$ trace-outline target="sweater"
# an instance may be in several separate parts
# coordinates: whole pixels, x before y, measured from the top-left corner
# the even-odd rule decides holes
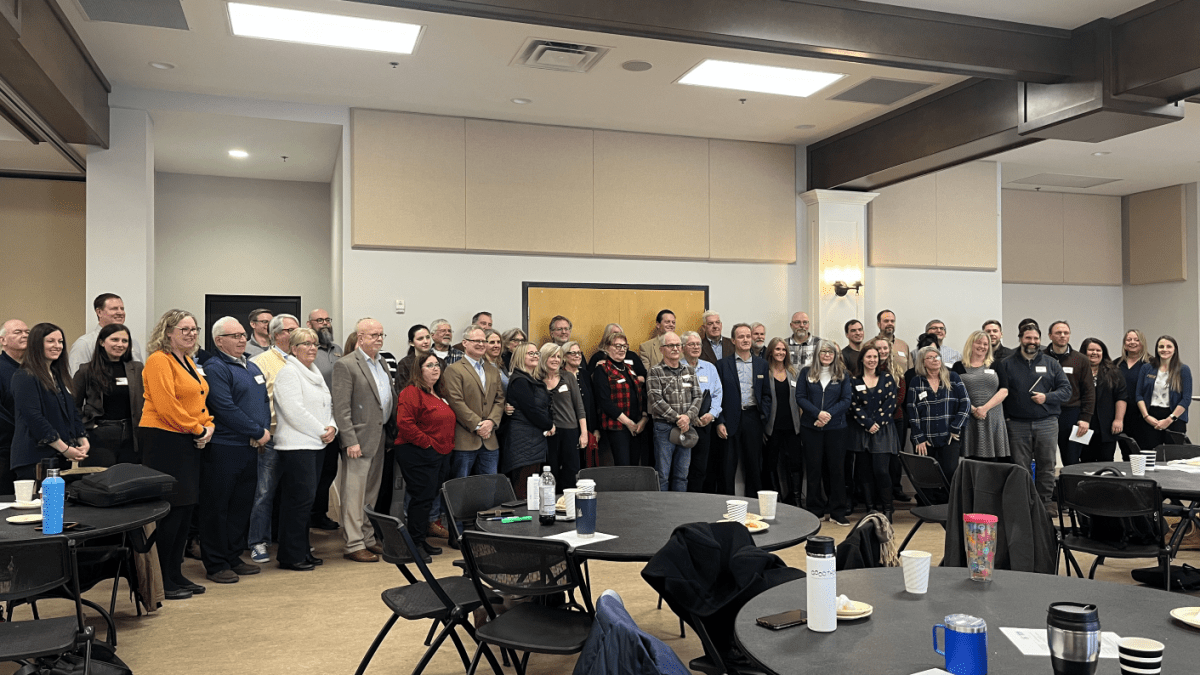
[[[1035,421],[1058,416],[1064,403],[1071,397],[1071,386],[1059,363],[1040,351],[1031,361],[1019,352],[998,364],[993,364],[998,371],[1003,369],[1010,392],[1003,402],[1005,418],[1026,421]],[[1036,392],[1046,394],[1045,402],[1039,405],[1033,402],[1031,394]]]
[[[455,439],[456,415],[445,400],[414,385],[409,385],[398,394],[396,419],[399,433],[397,439],[397,444],[409,444],[421,448],[431,448],[441,455],[447,455],[454,449]]]
[[[270,432],[274,433],[276,429],[276,414],[273,406],[273,402],[275,378],[286,363],[287,356],[279,349],[272,347],[261,354],[254,356],[251,360],[261,371],[264,377],[268,396],[272,403]]]
[[[851,419],[866,431],[876,424],[882,429],[894,419],[898,395],[896,382],[889,373],[878,375],[878,382],[874,388],[869,388],[861,377],[853,379],[853,389],[851,407]]]
[[[800,373],[796,387],[796,400],[803,412],[800,422],[803,427],[820,431],[827,431],[847,428],[847,413],[850,409],[852,397],[852,380],[848,374],[844,374],[840,381],[832,381],[824,388],[820,381],[814,382],[809,380],[810,368],[806,367]],[[828,412],[831,419],[822,427],[816,427],[820,412]]]
[[[216,427],[212,442],[221,445],[244,447],[250,442],[261,438],[271,423],[271,408],[263,375],[255,364],[247,361],[245,365],[218,349],[207,363],[205,369],[210,389],[207,399]]]
[[[1095,405],[1095,391],[1091,373],[1090,362],[1083,354],[1067,346],[1067,351],[1061,354],[1054,353],[1052,345],[1045,350],[1047,355],[1058,361],[1071,386],[1071,397],[1061,406],[1065,408],[1077,407],[1080,409],[1078,421],[1091,423]]]
[[[209,387],[204,375],[197,370],[190,357],[185,357],[184,361],[195,373],[195,377],[171,353],[161,350],[149,355],[143,371],[143,382],[145,393],[145,402],[140,427],[157,428],[172,432],[202,436],[205,432],[205,427],[213,424],[213,417],[208,411],[206,399]]]
[[[289,356],[286,364],[276,375],[274,391],[274,405],[276,412],[276,431],[274,437],[274,448],[279,451],[296,450],[315,450],[324,448],[326,444],[320,440],[327,426],[337,427],[333,419],[331,393],[320,370],[314,365],[306,368],[295,356]]]

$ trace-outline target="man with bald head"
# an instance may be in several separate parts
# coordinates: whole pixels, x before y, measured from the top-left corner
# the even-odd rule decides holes
[[[734,352],[734,346],[732,340],[722,335],[723,323],[720,315],[717,311],[707,310],[702,316],[702,346],[700,359],[707,361],[715,366],[721,359]]]
[[[69,351],[69,363],[72,376],[84,364],[90,361],[94,353],[99,333],[105,326],[112,324],[124,324],[126,317],[125,307],[120,296],[112,293],[103,293],[96,297],[93,304],[98,323],[92,330],[76,339]],[[134,361],[144,361],[143,354],[140,344],[131,334],[129,352]]]
[[[387,365],[379,355],[384,339],[383,327],[376,319],[364,318],[356,324],[357,346],[353,353],[344,356],[334,364],[332,393],[334,418],[339,431],[339,439],[343,452],[339,455],[338,490],[342,502],[341,525],[345,542],[344,557],[355,562],[376,562],[383,548],[377,543],[373,528],[364,515],[364,506],[376,502],[382,481],[385,452],[384,424],[395,414],[396,391]]]
[[[29,327],[20,319],[10,319],[0,326],[0,348],[4,349],[0,355],[0,494],[14,494],[14,475],[10,467],[11,448],[15,427],[15,410],[10,383],[13,375],[20,367],[26,350],[29,333]]]
[[[797,372],[810,365],[814,359],[819,341],[818,337],[810,333],[810,319],[806,312],[795,312],[791,318],[790,325],[793,334],[785,340],[792,364]]]

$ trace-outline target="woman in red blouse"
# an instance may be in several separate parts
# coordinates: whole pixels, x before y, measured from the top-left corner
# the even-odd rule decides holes
[[[429,353],[410,373],[407,385],[397,397],[397,425],[399,429],[395,453],[410,497],[406,513],[409,532],[426,562],[431,562],[431,555],[441,554],[442,550],[427,543],[429,513],[441,485],[449,476],[450,454],[453,449],[456,415],[441,396],[440,387],[441,364],[436,355]]]

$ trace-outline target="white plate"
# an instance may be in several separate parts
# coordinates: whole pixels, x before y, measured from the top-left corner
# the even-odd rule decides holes
[[[40,508],[43,502],[39,499],[35,499],[29,502],[21,502],[19,501],[13,502],[10,508],[23,510],[30,509]]]
[[[1171,616],[1196,628],[1200,628],[1200,607],[1182,607],[1170,611]]]
[[[747,512],[746,515],[746,520],[757,521],[763,520],[763,516],[755,513]],[[726,520],[730,519],[730,514],[722,514],[722,518]]]
[[[839,610],[837,614],[838,620],[845,621],[852,621],[870,616],[873,612],[873,606],[866,603],[855,601],[851,601],[854,605],[854,610]]]
[[[42,516],[39,512],[35,514],[26,514],[11,516],[6,519],[7,522],[15,524],[30,524],[42,522]]]

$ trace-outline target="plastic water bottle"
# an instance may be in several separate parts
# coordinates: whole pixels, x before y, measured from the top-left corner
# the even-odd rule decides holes
[[[806,578],[808,626],[810,630],[818,632],[833,632],[837,627],[837,603],[835,547],[833,538],[822,536],[809,537],[806,546],[807,580]]]
[[[1036,459],[1031,459],[1031,478],[1036,486]]]
[[[48,469],[46,478],[42,482],[42,519],[43,533],[47,535],[61,534],[63,530],[65,498],[65,482],[60,476],[60,469]]]
[[[540,491],[540,498],[539,521],[542,525],[549,525],[555,522],[556,509],[555,488],[555,480],[551,471],[551,467],[547,465],[543,467],[543,472],[541,476]]]

